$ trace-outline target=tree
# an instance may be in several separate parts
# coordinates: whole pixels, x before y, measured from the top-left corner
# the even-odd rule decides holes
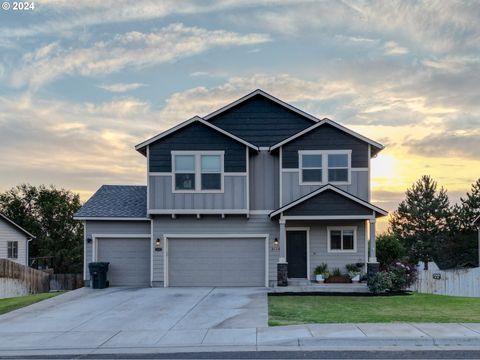
[[[81,206],[79,195],[63,189],[56,189],[53,185],[47,188],[43,185],[37,187],[27,184],[22,184],[7,191],[0,195],[0,211],[36,237],[34,241],[30,242],[30,257],[47,256],[53,256],[53,266],[56,273],[80,272],[83,265],[82,259],[83,249],[83,227],[81,223],[73,220],[73,215]]]
[[[381,269],[384,270],[396,262],[402,259],[406,254],[405,249],[401,241],[393,234],[382,234],[377,237],[376,252],[377,258],[380,264]]]
[[[460,206],[456,207],[456,214],[458,218],[458,223],[460,230],[471,231],[475,231],[476,229],[473,225],[474,220],[480,215],[480,177],[476,182],[472,184],[471,191],[466,193],[466,198],[460,197]]]
[[[428,268],[428,262],[432,260],[435,253],[435,246],[441,235],[448,232],[451,219],[451,214],[448,197],[446,191],[442,188],[437,192],[437,183],[429,176],[423,176],[411,188],[407,190],[405,199],[402,201],[390,220],[391,232],[404,242],[405,247],[412,261],[417,262],[420,260],[424,262],[426,270]]]

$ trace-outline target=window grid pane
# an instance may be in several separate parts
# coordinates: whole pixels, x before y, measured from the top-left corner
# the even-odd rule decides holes
[[[346,154],[329,154],[328,157],[328,167],[331,168],[348,168],[348,155]]]
[[[341,250],[342,248],[342,238],[341,231],[339,230],[331,230],[330,235],[330,240],[331,244],[330,246],[331,250]]]
[[[340,182],[340,181],[344,182],[348,181],[348,169],[329,169],[328,172],[328,177],[329,181],[336,182]]]
[[[354,231],[352,230],[345,230],[344,229],[342,239],[343,237],[343,250],[354,250]]]
[[[302,155],[302,168],[322,168],[322,155],[320,154],[310,154],[306,155]]]
[[[306,169],[302,170],[302,181],[305,182],[322,182],[322,169]]]
[[[195,173],[179,173],[175,174],[175,186],[176,190],[195,190]]]
[[[221,174],[213,173],[207,173],[201,175],[201,184],[202,190],[221,190]]]
[[[201,158],[201,172],[204,173],[220,173],[221,171],[221,157],[218,155],[202,155]]]
[[[193,155],[175,155],[175,172],[194,172],[195,170],[195,156]]]

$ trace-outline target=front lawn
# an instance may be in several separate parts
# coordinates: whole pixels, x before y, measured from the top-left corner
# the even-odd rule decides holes
[[[269,296],[268,300],[269,310],[269,325],[272,326],[313,323],[346,323],[409,322],[436,322],[440,323],[457,322],[480,322],[480,298],[453,297],[427,294],[413,294],[411,295],[385,296]]]
[[[62,292],[56,292],[52,293],[43,293],[10,298],[0,299],[0,315],[32,304],[61,294]]]

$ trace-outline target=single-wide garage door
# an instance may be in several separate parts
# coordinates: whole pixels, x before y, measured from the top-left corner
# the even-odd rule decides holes
[[[129,286],[142,287],[150,285],[150,238],[102,238],[98,239],[97,256],[98,261],[110,262],[107,278],[110,282],[110,286]]]
[[[169,238],[168,243],[168,266],[169,286],[265,286],[266,261],[265,256],[265,238],[259,238],[173,238]]]

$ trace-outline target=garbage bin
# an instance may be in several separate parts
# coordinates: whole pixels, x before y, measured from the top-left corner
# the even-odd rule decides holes
[[[89,268],[91,283],[91,287],[95,289],[103,289],[108,287],[107,274],[109,263],[107,262],[93,262],[89,264]]]

